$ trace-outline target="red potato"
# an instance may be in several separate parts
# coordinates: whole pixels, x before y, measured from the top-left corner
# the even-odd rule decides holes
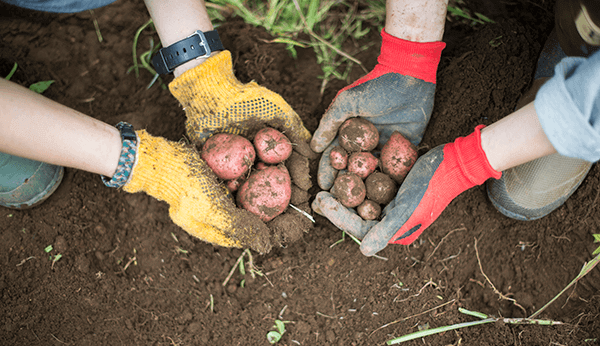
[[[271,220],[283,212],[289,204],[291,196],[291,179],[288,170],[282,165],[278,166],[270,166],[258,171],[254,171],[247,180],[239,189],[237,195],[238,202],[243,208],[258,216],[262,221],[267,222]]]
[[[369,152],[357,152],[351,154],[348,160],[348,165],[347,167],[348,171],[356,174],[363,179],[366,179],[369,175],[375,171],[379,164],[379,160],[375,156]]]
[[[402,182],[416,161],[418,156],[416,147],[400,133],[396,131],[394,131],[387,143],[383,146],[380,157],[382,166],[383,172],[387,174],[399,184]]]
[[[366,188],[367,192],[367,198],[371,200],[380,204],[386,205],[393,200],[396,194],[397,190],[396,184],[392,178],[388,175],[384,173],[378,172],[374,172],[366,178],[365,183]]]
[[[255,160],[256,154],[251,142],[243,137],[238,135],[224,133],[220,133],[212,136],[205,142],[202,148],[201,156],[218,177],[225,180],[229,180],[236,179],[249,171]]]
[[[291,155],[292,149],[292,145],[289,139],[283,134],[277,130],[272,128],[266,127],[257,132],[254,139],[254,145],[259,159],[268,164],[277,164],[287,159]]]
[[[341,173],[335,180],[331,192],[340,202],[344,207],[353,208],[359,205],[364,201],[366,194],[366,189],[363,181],[359,176],[354,173],[349,172],[347,173]]]
[[[375,126],[368,120],[361,118],[350,118],[341,125],[339,129],[339,142],[342,147],[349,152],[366,151],[371,151],[378,145],[379,139],[379,133]]]
[[[333,168],[339,170],[345,169],[347,167],[348,159],[348,154],[345,149],[340,146],[336,146],[331,150],[330,155],[330,163]]]
[[[357,211],[360,216],[364,219],[367,220],[374,220],[378,218],[381,213],[381,206],[377,203],[371,200],[366,199],[357,207]]]
[[[255,169],[260,170],[262,170],[269,166],[263,162],[257,162],[255,166]]]
[[[237,191],[242,184],[243,183],[243,179],[239,178],[241,179],[228,180],[225,184],[227,188],[230,192],[234,192]]]

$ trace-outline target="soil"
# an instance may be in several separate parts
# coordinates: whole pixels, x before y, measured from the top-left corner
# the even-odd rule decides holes
[[[522,222],[504,217],[489,203],[483,186],[470,189],[455,199],[420,239],[410,246],[389,246],[379,254],[388,260],[363,257],[356,244],[319,215],[308,232],[298,232],[297,218],[281,219],[277,226],[297,237],[265,255],[252,255],[255,271],[240,272],[235,264],[244,250],[216,247],[191,237],[170,221],[167,205],[144,194],[130,194],[104,186],[97,175],[69,168],[60,187],[44,204],[29,210],[0,209],[0,343],[4,345],[268,345],[266,336],[277,320],[288,321],[280,345],[379,345],[390,339],[427,327],[437,327],[476,319],[458,312],[458,307],[504,317],[526,317],[547,303],[574,278],[595,249],[592,235],[599,227],[600,170],[595,164],[581,186],[563,206],[541,220]],[[41,80],[56,80],[43,95],[110,124],[125,121],[176,142],[185,134],[184,112],[169,92],[157,84],[147,88],[153,77],[145,71],[127,73],[132,63],[132,40],[137,29],[149,19],[143,2],[122,0],[103,8],[77,14],[50,14],[0,6],[0,74],[7,75],[15,61],[20,65],[12,80],[26,86]],[[419,153],[472,132],[476,124],[489,124],[509,114],[531,82],[537,57],[552,28],[552,1],[518,1],[500,3],[489,1],[469,5],[471,9],[488,15],[497,23],[473,26],[456,20],[448,21],[444,39],[447,43],[439,68],[434,112]],[[283,45],[270,43],[268,33],[233,18],[218,28],[225,46],[233,53],[236,76],[243,82],[254,81],[284,96],[312,132],[337,91],[365,73],[356,67],[347,81],[330,81],[321,97],[321,71],[312,50],[299,48],[297,60],[292,58]],[[557,326],[517,325],[498,323],[465,328],[410,341],[406,345],[597,345],[600,328],[598,316],[600,279],[597,267],[544,311],[540,317],[565,322]],[[369,71],[377,62],[379,35],[374,29],[363,39],[376,45],[357,56]],[[141,36],[139,54],[149,48],[150,31]],[[318,190],[314,182],[306,197],[311,200]],[[100,43],[94,28],[94,18],[104,39]],[[314,180],[316,159],[309,165]],[[517,302],[500,299],[499,292]],[[49,244],[54,248],[49,254],[43,251]]]

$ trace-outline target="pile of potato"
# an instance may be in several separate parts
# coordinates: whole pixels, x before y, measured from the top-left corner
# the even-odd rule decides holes
[[[240,206],[258,216],[263,222],[268,222],[283,212],[289,204],[292,193],[292,182],[289,172],[282,162],[289,158],[292,152],[292,144],[288,138],[276,129],[267,127],[260,130],[255,136],[252,143],[247,139],[238,135],[223,133],[213,135],[205,142],[202,148],[201,156],[218,177],[224,180],[228,189],[233,193],[237,191],[237,201]],[[255,164],[256,156],[260,161]]]
[[[373,220],[379,217],[383,206],[387,205],[395,197],[398,187],[414,164],[417,158],[417,148],[401,134],[396,130],[382,148],[378,159],[372,152],[377,146],[379,142],[379,132],[372,123],[363,118],[350,118],[339,127],[339,146],[334,147],[330,153],[331,166],[340,171],[330,191],[345,207],[356,208],[357,213],[365,220]]]

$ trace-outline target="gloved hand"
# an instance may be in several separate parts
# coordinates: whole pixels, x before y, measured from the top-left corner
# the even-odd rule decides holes
[[[187,71],[172,81],[169,85],[169,89],[182,105],[187,115],[186,128],[187,134],[194,144],[200,145],[214,133],[224,132],[241,135],[246,137],[266,124],[283,132],[294,143],[306,143],[310,138],[310,133],[303,125],[300,118],[281,96],[253,82],[242,84],[235,76],[232,68],[231,53],[226,50],[211,57],[199,66]]]
[[[249,247],[261,253],[267,253],[271,247],[268,228],[259,218],[244,210],[238,209],[223,185],[218,183],[217,177],[202,159],[196,150],[179,143],[172,142],[160,137],[154,137],[143,130],[137,132],[139,143],[136,162],[128,182],[122,187],[125,192],[133,193],[142,191],[155,198],[169,203],[169,214],[173,222],[192,235],[210,243],[227,247]]]
[[[418,238],[423,231],[436,220],[449,203],[462,192],[475,186],[483,184],[489,178],[499,179],[502,174],[491,167],[481,146],[481,136],[480,131],[483,125],[476,127],[475,132],[465,137],[459,137],[454,142],[436,147],[418,159],[402,184],[394,200],[384,208],[382,220],[371,227],[373,221],[362,221],[352,217],[352,212],[345,208],[327,192],[320,192],[313,203],[313,209],[330,220],[339,228],[362,239],[361,252],[370,257],[390,244],[399,244],[408,245]]]
[[[393,132],[398,131],[417,146],[420,142],[433,108],[437,67],[445,43],[439,42],[418,43],[404,40],[391,36],[383,30],[381,51],[378,59],[378,63],[370,73],[339,91],[323,117],[311,141],[311,148],[316,152],[326,151],[322,156],[319,166],[318,183],[323,190],[329,190],[333,184],[337,171],[330,165],[328,152],[333,148],[332,142],[336,137],[339,126],[350,117],[365,117],[374,124],[380,132],[380,144],[387,142]]]

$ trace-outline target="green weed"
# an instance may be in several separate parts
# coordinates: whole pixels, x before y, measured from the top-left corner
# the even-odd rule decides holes
[[[464,1],[462,0],[451,1],[447,9],[448,13],[451,18],[455,18],[471,26],[478,25],[476,24],[496,23],[486,16],[480,13],[475,12],[473,16],[470,10],[464,7]]]
[[[34,83],[29,86],[29,89],[39,94],[40,94],[47,90],[50,86],[52,84],[56,81],[53,80],[50,80],[46,81],[42,81]],[[15,61],[13,67],[9,73],[5,78],[5,80],[9,80],[12,78],[18,67],[18,65]]]
[[[273,344],[279,342],[284,334],[286,330],[285,329],[285,324],[291,322],[287,321],[282,321],[278,319],[276,319],[273,328],[276,330],[269,331],[266,336],[269,343]]]
[[[149,49],[143,52],[138,57],[137,53],[139,40],[141,33],[147,28],[155,32],[153,21],[150,19],[139,28],[134,36],[132,48],[133,65],[127,70],[127,74],[134,70],[136,78],[138,78],[140,68],[146,69],[154,77],[145,89],[149,89],[158,80],[163,90],[168,89],[158,74],[153,68],[151,64],[151,58],[160,48],[160,43],[155,45],[153,36],[149,38]]]
[[[593,234],[594,239],[594,243],[596,243],[600,242],[600,234]],[[600,253],[600,245],[593,253],[593,255],[596,255]]]
[[[353,65],[359,65],[366,72],[360,61],[354,57],[358,53],[369,48],[372,44],[359,45],[355,42],[370,32],[369,27],[377,27],[380,31],[383,26],[385,15],[385,1],[379,0],[370,2],[367,6],[359,7],[357,3],[349,3],[344,1],[332,0],[321,1],[315,0],[298,0],[286,1],[278,0],[260,1],[216,0],[212,2],[224,7],[233,8],[234,15],[241,17],[246,22],[255,26],[263,27],[276,38],[269,42],[276,43],[284,43],[292,56],[297,56],[296,48],[311,48],[316,52],[317,62],[321,65],[323,73],[320,77],[323,81],[321,87],[321,93],[329,81],[334,78],[346,80]]]
[[[593,269],[600,261],[600,254],[598,254],[591,260],[584,264],[580,272],[566,287],[547,303],[537,311],[527,318],[500,318],[491,316],[478,312],[470,311],[459,307],[459,312],[475,317],[480,318],[480,320],[461,323],[431,329],[423,330],[396,338],[387,341],[387,345],[391,345],[424,337],[430,335],[441,333],[451,330],[453,330],[478,325],[490,323],[500,322],[512,324],[520,324],[555,325],[560,325],[562,322],[550,320],[544,320],[536,319],[542,312],[565,292]],[[594,238],[600,242],[600,235],[594,235]],[[600,252],[598,248],[596,251]]]

